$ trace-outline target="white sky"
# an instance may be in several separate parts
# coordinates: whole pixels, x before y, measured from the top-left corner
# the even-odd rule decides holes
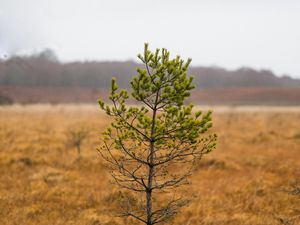
[[[40,50],[47,47],[52,48],[62,61],[83,60],[119,60],[136,59],[137,53],[142,51],[144,42],[149,42],[150,48],[165,47],[169,49],[171,53],[193,58],[193,65],[216,65],[231,69],[248,66],[258,69],[264,68],[273,70],[278,75],[287,74],[300,78],[300,0],[184,0],[178,1],[172,0],[53,0],[0,0],[0,56]]]

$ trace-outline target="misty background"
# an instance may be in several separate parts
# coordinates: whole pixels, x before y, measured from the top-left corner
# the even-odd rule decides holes
[[[128,82],[135,73],[136,66],[140,66],[136,56],[143,48],[143,43],[148,41],[151,49],[167,47],[173,56],[179,54],[184,58],[192,57],[193,61],[190,73],[194,75],[197,88],[194,97],[197,103],[214,104],[300,104],[300,42],[300,2],[296,0],[251,0],[188,0],[184,1],[132,0],[121,1],[77,0],[28,0],[24,1],[12,0],[0,0],[0,94],[10,101],[24,103],[47,102],[95,102],[100,95],[105,95],[112,76],[116,76],[122,87],[128,88]]]
[[[168,0],[130,0],[122,1],[112,0],[108,1],[96,0],[28,0],[24,1],[14,0],[0,0],[0,50],[2,57],[16,54],[33,52],[48,48],[53,49],[62,61],[93,60],[135,60],[137,52],[142,48],[144,42],[149,42],[153,48],[167,47],[173,54],[180,54],[184,57],[193,57],[193,65],[200,66],[216,65],[230,69],[236,69],[243,66],[252,67],[256,69],[269,69],[280,75],[287,74],[294,77],[300,77],[300,67],[299,63],[300,53],[300,12],[300,2],[296,0],[226,0],[188,0],[184,1]]]

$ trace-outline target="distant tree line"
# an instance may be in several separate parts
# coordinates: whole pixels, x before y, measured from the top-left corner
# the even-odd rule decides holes
[[[131,77],[136,74],[135,68],[143,66],[132,61],[120,62],[106,62],[92,61],[64,63],[59,62],[51,50],[46,50],[38,54],[29,56],[14,56],[7,60],[0,60],[0,85],[5,86],[22,86],[53,87],[80,87],[107,88],[110,84],[111,77],[116,77],[120,86],[126,88]],[[279,77],[275,76],[270,70],[262,70],[258,71],[250,68],[243,68],[231,71],[216,67],[192,67],[189,72],[195,77],[194,83],[196,87],[209,88],[251,87],[300,87],[300,80],[291,78],[287,76]]]

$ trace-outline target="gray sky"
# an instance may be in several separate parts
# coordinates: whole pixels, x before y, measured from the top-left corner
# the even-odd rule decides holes
[[[62,61],[83,60],[120,60],[135,59],[138,52],[142,51],[144,41],[148,42],[153,49],[160,47],[166,47],[174,54],[193,58],[193,65],[216,65],[231,69],[248,66],[258,69],[264,68],[273,70],[278,75],[286,74],[300,78],[300,0],[187,0],[183,1],[169,0],[50,0],[0,0],[0,56],[41,50],[45,48],[52,48]]]

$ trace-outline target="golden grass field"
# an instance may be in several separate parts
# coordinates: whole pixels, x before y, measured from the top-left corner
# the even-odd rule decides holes
[[[130,220],[124,221],[113,217],[112,209],[118,200],[119,189],[112,184],[96,148],[100,140],[100,134],[110,121],[96,106],[81,106],[71,105],[67,106],[31,105],[33,106],[14,106],[0,107],[0,225],[95,225],[134,224]],[[192,184],[187,189],[195,194],[192,203],[187,207],[169,224],[188,225],[253,225],[300,224],[300,197],[289,193],[294,187],[300,187],[300,108],[238,108],[215,107],[213,118],[215,132],[219,135],[217,150],[203,158],[191,180]],[[90,130],[89,136],[82,146],[82,156],[78,158],[76,150],[67,144],[67,131],[80,127]]]

